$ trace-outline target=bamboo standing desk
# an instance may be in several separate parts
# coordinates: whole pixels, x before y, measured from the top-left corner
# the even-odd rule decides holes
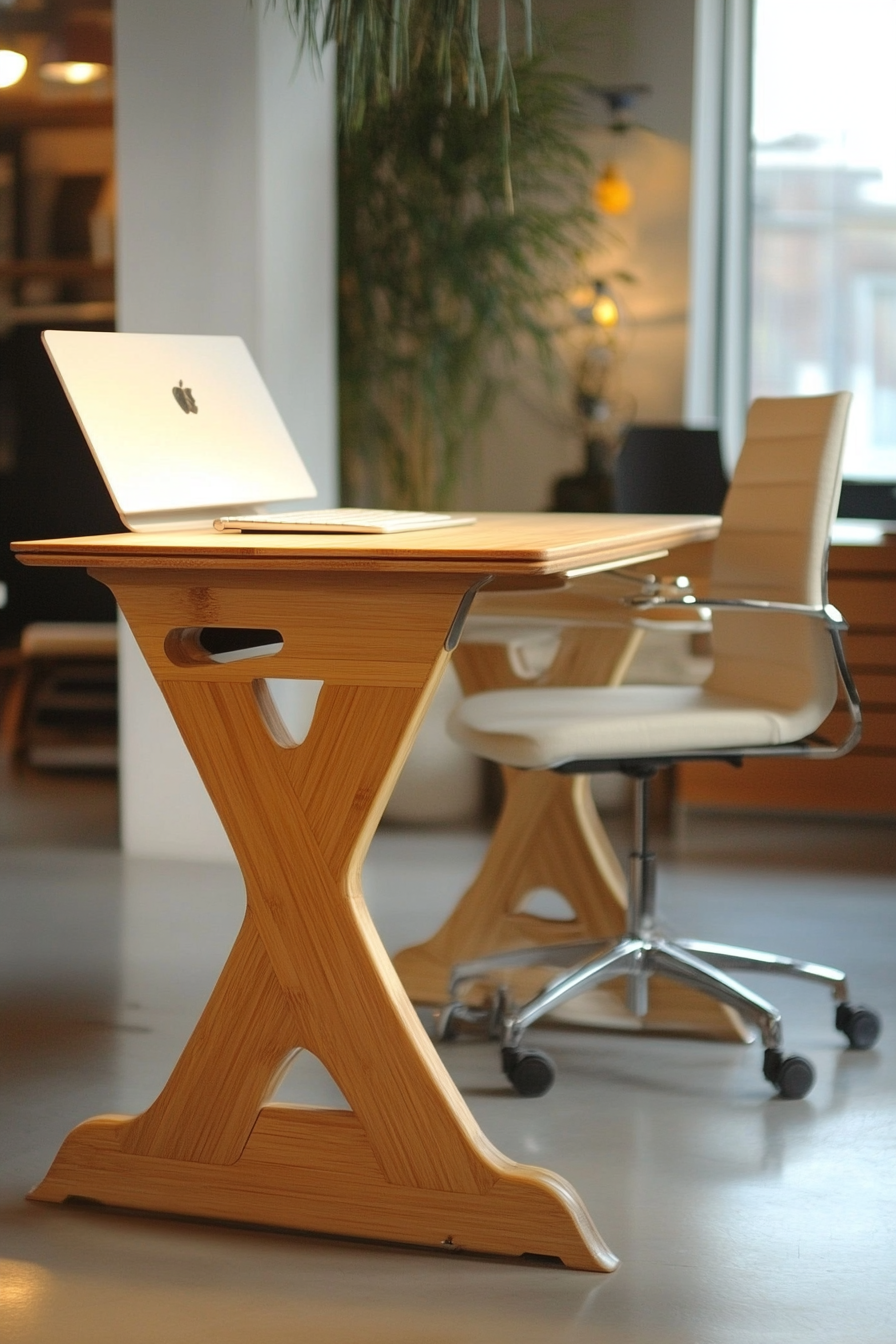
[[[246,883],[248,913],[199,1023],[158,1099],[140,1116],[96,1116],[72,1131],[32,1198],[56,1203],[75,1195],[116,1206],[483,1252],[553,1256],[574,1268],[607,1271],[616,1265],[575,1191],[556,1174],[505,1159],[485,1138],[431,1045],[376,934],[363,900],[359,874],[369,842],[457,636],[472,595],[489,575],[500,585],[553,584],[567,570],[621,563],[716,533],[715,518],[491,514],[464,528],[384,537],[187,534],[124,535],[17,543],[14,549],[27,564],[84,566],[114,593],[159,684],[229,835]],[[351,1111],[268,1103],[292,1055],[302,1046],[314,1052],[333,1075]],[[292,743],[267,692],[266,676],[323,680],[314,720],[304,742]],[[226,663],[211,661],[197,638],[203,627],[275,629],[283,636],[281,653]]]

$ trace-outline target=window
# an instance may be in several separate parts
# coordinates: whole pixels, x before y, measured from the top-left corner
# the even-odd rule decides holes
[[[896,81],[896,3],[892,0],[755,0],[752,120],[752,256],[750,372],[750,396],[823,393],[848,388],[854,393],[846,450],[845,475],[858,479],[896,479]]]

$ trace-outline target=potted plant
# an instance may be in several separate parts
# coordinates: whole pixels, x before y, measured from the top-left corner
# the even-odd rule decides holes
[[[547,372],[553,355],[554,314],[567,314],[562,300],[579,250],[593,240],[594,212],[588,201],[590,163],[576,140],[578,106],[574,81],[550,68],[544,56],[522,62],[504,96],[487,109],[459,100],[446,105],[439,79],[436,39],[427,31],[417,79],[383,105],[368,107],[362,126],[343,136],[340,149],[339,326],[343,497],[347,502],[417,508],[450,507],[462,468],[524,343],[534,344]],[[500,63],[500,51],[482,52],[489,67]]]
[[[423,4],[410,0],[284,0],[297,33],[300,55],[307,51],[319,63],[323,46],[334,42],[340,57],[339,110],[342,127],[350,131],[362,126],[369,106],[385,106],[396,93],[421,80],[436,80],[442,101],[449,105],[460,86],[469,108],[485,108],[506,95],[513,99],[512,44],[521,47],[528,59],[533,53],[532,0],[518,0],[515,10],[521,19],[518,43],[511,44],[506,0],[497,0],[497,26],[491,84],[480,38],[480,0],[426,0]]]

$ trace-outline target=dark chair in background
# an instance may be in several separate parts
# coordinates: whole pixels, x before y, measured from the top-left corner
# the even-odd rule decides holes
[[[12,540],[124,531],[123,526],[41,341],[41,323],[20,323],[0,339],[0,582],[8,588],[8,602],[0,612],[0,702],[3,708],[2,735],[13,762],[45,768],[113,768],[116,760],[116,603],[109,589],[80,570],[29,567],[18,563],[9,548]],[[110,330],[111,322],[63,324],[89,330]]]
[[[718,431],[711,429],[695,429],[672,425],[636,425],[628,431],[616,462],[614,486],[615,510],[622,513],[720,514],[728,484],[722,465]]]
[[[880,520],[892,521],[896,519],[896,481],[867,481],[843,480],[838,512],[840,518]]]
[[[120,532],[124,529],[76,419],[42,345],[40,323],[20,324],[0,340],[0,400],[8,420],[0,429],[0,501],[0,578],[8,587],[9,602],[0,613],[0,646],[17,646],[24,627],[36,622],[113,622],[116,617],[116,602],[107,588],[81,571],[19,565],[8,546],[14,540]],[[109,330],[110,323],[78,323],[78,329]]]

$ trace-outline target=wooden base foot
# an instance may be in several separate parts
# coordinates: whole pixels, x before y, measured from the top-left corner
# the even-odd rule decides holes
[[[511,1164],[481,1192],[426,1189],[387,1182],[359,1119],[349,1111],[274,1104],[262,1108],[239,1160],[229,1164],[211,1164],[142,1156],[124,1151],[122,1144],[132,1122],[130,1117],[104,1116],[86,1121],[69,1134],[44,1181],[28,1196],[33,1200],[58,1203],[75,1196],[119,1207],[288,1228],[307,1232],[505,1255],[534,1255],[557,1258],[572,1269],[610,1271],[618,1262],[601,1239],[574,1190],[562,1178],[541,1169]]]

